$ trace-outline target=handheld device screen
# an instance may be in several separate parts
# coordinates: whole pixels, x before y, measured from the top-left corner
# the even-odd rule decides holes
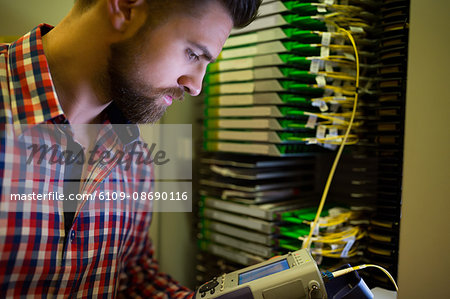
[[[286,259],[284,259],[274,263],[257,268],[243,273],[239,274],[238,278],[239,282],[238,284],[240,285],[260,278],[270,275],[289,269],[289,267],[288,263]]]

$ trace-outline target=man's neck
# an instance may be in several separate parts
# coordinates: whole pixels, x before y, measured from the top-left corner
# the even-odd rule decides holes
[[[87,124],[99,122],[101,113],[109,104],[106,91],[109,83],[106,76],[107,62],[109,51],[107,44],[102,42],[101,38],[95,36],[98,32],[94,33],[91,26],[95,26],[89,16],[75,16],[71,13],[57,26],[43,37],[44,52],[47,58],[53,82],[62,108],[69,121],[74,124]]]

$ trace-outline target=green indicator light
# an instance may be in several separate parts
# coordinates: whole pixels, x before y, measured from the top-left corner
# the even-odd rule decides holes
[[[298,56],[291,54],[279,54],[279,58],[285,63],[287,64],[294,65],[299,68],[308,70],[310,69],[311,61],[312,60],[308,60],[306,57]]]
[[[279,56],[283,56],[283,57],[286,61],[287,62],[291,62],[297,64],[303,65],[307,65],[309,67],[311,63],[312,62],[305,57],[298,56],[289,54],[282,54]]]
[[[280,120],[279,123],[282,128],[295,128],[297,129],[302,128],[300,129],[306,128],[306,123],[301,123],[297,121],[287,120]],[[306,122],[306,119],[305,120]]]
[[[309,136],[301,137],[294,137],[296,136],[289,137],[285,140],[287,141],[291,141],[306,142],[304,139],[304,138],[309,137],[313,137],[315,136],[310,134]]]
[[[297,129],[301,129],[306,128],[306,124],[302,124],[292,123],[290,124],[289,124],[285,127],[288,128]]]
[[[287,8],[294,11],[299,15],[313,15],[317,14],[317,6],[314,6],[309,3],[299,3],[299,1],[288,1],[283,3],[285,6]]]
[[[295,251],[299,249],[300,247],[301,242],[299,240],[285,239],[279,239],[278,242],[280,247],[290,250]]]
[[[301,104],[305,104],[310,105],[311,103],[312,102],[308,99],[297,95],[289,94],[281,94],[279,96],[284,103],[290,103]]]
[[[283,88],[290,89],[299,89],[306,88],[304,89],[310,88],[308,84],[300,84],[293,81],[282,81],[280,82],[283,87]]]
[[[288,90],[310,94],[318,95],[322,95],[324,91],[322,88],[318,88],[312,87],[308,84],[298,83],[294,81],[282,81],[279,83],[283,86],[282,87]]]
[[[309,227],[310,226],[302,225],[304,227],[296,227],[298,226],[292,227],[288,226],[280,227],[280,233],[285,236],[289,236],[294,238],[298,238],[299,236],[303,236],[308,235],[310,230]]]
[[[307,71],[298,70],[298,69],[289,68],[280,69],[282,70],[280,71],[287,77],[292,78],[290,79],[295,79],[310,83],[315,83],[315,81],[316,75],[312,74],[311,74]]]
[[[292,41],[288,41],[290,42],[283,42],[283,45],[290,51],[295,52],[304,56],[319,56],[320,54],[320,47],[314,46],[309,45],[311,44],[303,44],[298,42]]]
[[[292,73],[296,70],[292,68],[280,68],[281,73],[282,72],[284,76],[289,77],[291,74]]]
[[[300,41],[305,44],[320,44],[322,39],[320,35],[314,33],[308,30],[302,30],[295,28],[284,28],[283,31],[286,35],[287,36],[293,39]]]
[[[286,220],[288,218],[294,218],[302,220],[310,221],[314,220],[315,216],[316,216],[317,210],[316,208],[307,208],[303,209],[294,211],[288,211],[281,214],[282,220]],[[323,211],[321,213],[320,217],[325,217],[329,215],[328,211],[329,207],[325,207]]]
[[[281,140],[287,141],[291,140],[304,141],[301,139],[306,138],[307,138],[315,136],[314,133],[312,136],[311,134],[313,133],[309,132],[287,132],[283,132],[278,134]]]
[[[302,235],[295,233],[297,232],[291,231],[284,231],[286,232],[281,232],[281,235],[285,237],[288,237],[294,239],[298,239],[298,237],[303,236],[304,236],[302,233]],[[285,244],[287,246],[292,246],[292,244],[287,244],[289,243]]]
[[[287,222],[299,224],[304,224],[302,219],[301,219],[294,217],[283,217],[283,220]]]
[[[287,23],[298,26],[304,29],[318,30],[321,31],[327,31],[327,27],[325,22],[318,19],[314,19],[309,16],[300,16],[292,14],[288,14],[290,15],[284,15],[283,17]]]
[[[284,115],[288,116],[297,115],[306,115],[303,113],[305,113],[304,111],[296,109],[297,108],[285,107],[280,107],[280,112]]]
[[[299,246],[295,246],[287,244],[280,244],[280,248],[281,247],[288,250],[292,251],[296,251],[301,248]]]

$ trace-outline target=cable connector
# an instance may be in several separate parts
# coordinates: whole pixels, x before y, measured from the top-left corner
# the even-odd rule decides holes
[[[351,267],[339,270],[332,272],[333,277],[335,278],[352,272],[358,270],[362,268],[359,266],[355,266],[357,267]]]
[[[325,283],[326,283],[332,279],[334,278],[333,273],[329,272],[331,271],[325,271],[327,272],[322,272],[322,278],[324,282]]]

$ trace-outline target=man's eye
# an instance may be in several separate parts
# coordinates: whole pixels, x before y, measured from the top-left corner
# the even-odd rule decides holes
[[[194,52],[190,49],[187,50],[187,55],[189,59],[189,60],[193,61],[197,61],[199,60],[199,56]]]

